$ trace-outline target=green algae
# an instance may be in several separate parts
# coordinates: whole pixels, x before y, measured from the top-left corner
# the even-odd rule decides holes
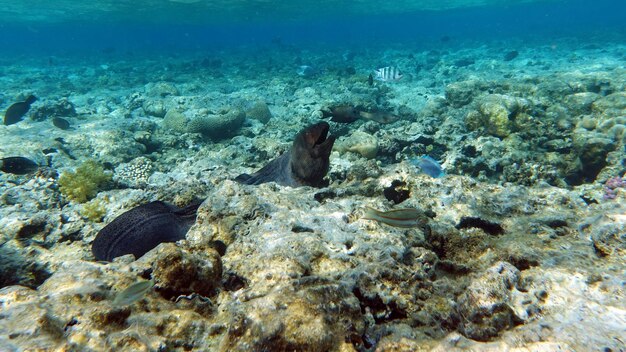
[[[112,179],[112,174],[104,170],[103,166],[93,160],[87,160],[77,168],[75,172],[68,171],[63,173],[58,180],[59,189],[62,194],[69,199],[81,203],[83,203],[92,198],[97,194],[100,187],[104,184]]]

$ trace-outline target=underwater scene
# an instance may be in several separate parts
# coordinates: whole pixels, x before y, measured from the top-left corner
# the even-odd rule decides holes
[[[622,0],[416,0],[372,1],[186,0],[0,1],[0,351],[312,351],[357,352],[462,351],[626,351],[626,2]]]

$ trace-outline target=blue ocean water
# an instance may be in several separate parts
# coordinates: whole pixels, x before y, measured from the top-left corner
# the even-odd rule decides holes
[[[376,13],[377,2],[372,0],[370,9],[357,14],[351,12],[349,3],[339,1],[337,8],[327,1],[322,10],[313,4],[305,4],[300,8],[281,9],[283,2],[265,2],[262,11],[252,1],[247,9],[246,2],[222,16],[215,14],[215,10],[203,9],[190,13],[188,7],[199,4],[170,3],[166,9],[154,12],[139,6],[142,2],[137,0],[137,6],[124,6],[119,9],[82,14],[79,10],[74,16],[60,16],[53,11],[43,12],[39,17],[37,2],[31,2],[18,9],[25,17],[0,11],[0,45],[5,54],[18,53],[46,54],[73,53],[86,53],[93,50],[114,49],[120,52],[150,50],[200,50],[247,45],[264,45],[273,42],[314,48],[321,44],[347,48],[398,45],[416,47],[442,45],[440,38],[450,38],[458,42],[469,39],[479,41],[521,39],[533,41],[556,39],[560,37],[588,37],[600,35],[622,40],[626,35],[626,2],[619,0],[603,0],[591,2],[583,0],[564,0],[560,1],[540,1],[510,5],[505,2],[489,5],[438,10],[419,10],[419,0],[406,13],[399,4],[392,12]],[[72,13],[73,1],[57,4],[62,13]]]

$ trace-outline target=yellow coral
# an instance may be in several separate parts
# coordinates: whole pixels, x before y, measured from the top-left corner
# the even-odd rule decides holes
[[[98,188],[112,179],[112,175],[110,172],[106,172],[102,166],[93,160],[88,160],[78,167],[75,172],[64,172],[59,178],[58,183],[60,192],[66,197],[79,203],[83,203],[92,198],[97,194]]]
[[[106,207],[100,199],[96,199],[83,205],[82,209],[80,211],[81,215],[89,220],[93,222],[101,222],[103,218],[106,214]]]

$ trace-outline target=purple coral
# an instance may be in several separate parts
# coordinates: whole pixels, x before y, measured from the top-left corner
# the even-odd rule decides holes
[[[613,199],[617,197],[616,190],[619,188],[626,188],[626,180],[621,177],[617,176],[615,177],[610,178],[605,182],[604,189],[605,193],[604,195],[604,199]]]

